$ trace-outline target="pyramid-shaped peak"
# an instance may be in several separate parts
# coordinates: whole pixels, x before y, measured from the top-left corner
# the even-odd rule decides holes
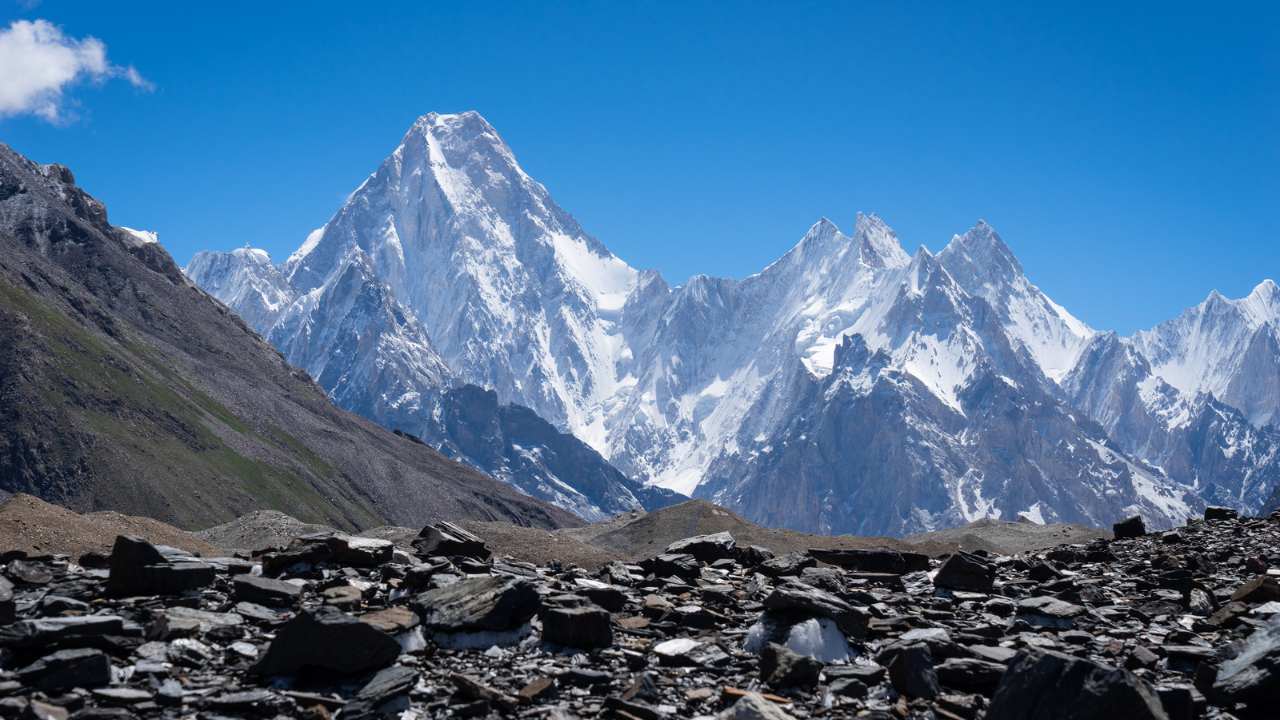
[[[834,223],[824,216],[809,229],[805,236],[805,240],[812,238],[817,239],[828,240],[838,233],[839,229]]]
[[[418,118],[403,138],[401,148],[416,147],[424,151],[429,144],[451,164],[458,164],[474,153],[489,158],[500,156],[504,165],[516,165],[514,155],[495,128],[475,110],[452,114],[429,113]]]
[[[954,275],[959,271],[961,275],[988,278],[1003,276],[1011,279],[1025,274],[1021,264],[993,227],[979,218],[976,224],[963,235],[955,235],[947,246],[937,255]]]
[[[902,267],[910,263],[911,259],[903,249],[895,232],[890,228],[874,213],[867,215],[859,212],[856,219],[853,240],[859,249],[861,262],[872,267]]]

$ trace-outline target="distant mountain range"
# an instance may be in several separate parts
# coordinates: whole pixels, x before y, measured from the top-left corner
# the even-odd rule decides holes
[[[82,512],[110,509],[200,530],[254,510],[270,509],[350,531],[390,523],[415,527],[442,519],[502,520],[542,528],[582,525],[581,520],[562,509],[533,498],[334,405],[318,385],[228,309],[189,280],[151,234],[110,225],[104,205],[76,186],[71,171],[59,164],[37,165],[0,143],[0,492],[27,493]]]
[[[981,221],[935,255],[922,247],[909,255],[879,217],[859,215],[848,236],[823,219],[785,257],[744,281],[698,276],[673,289],[656,270],[637,271],[610,253],[522,170],[497,132],[477,113],[424,116],[327,224],[278,265],[259,249],[199,253],[184,271],[306,371],[343,408],[420,437],[450,455],[529,493],[594,520],[636,503],[651,508],[684,494],[714,500],[755,522],[812,532],[902,535],[964,524],[981,517],[1106,525],[1138,512],[1156,527],[1173,526],[1211,502],[1257,513],[1276,486],[1280,379],[1280,290],[1268,280],[1242,301],[1213,296],[1173,321],[1129,338],[1094,331],[1036,289],[997,232]]]

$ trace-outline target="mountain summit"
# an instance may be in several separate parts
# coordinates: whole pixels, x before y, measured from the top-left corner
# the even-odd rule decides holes
[[[1104,361],[1107,338],[1073,317],[1026,279],[1021,264],[993,228],[981,221],[934,256],[923,247],[910,256],[880,217],[858,214],[851,236],[822,218],[786,256],[743,281],[699,276],[674,289],[655,271],[637,272],[585,232],[519,165],[496,131],[476,113],[424,116],[332,219],[281,265],[262,264],[252,252],[200,253],[185,272],[245,317],[292,361],[307,369],[339,404],[388,426],[409,429],[493,475],[588,516],[640,498],[643,489],[664,488],[717,501],[755,521],[818,532],[906,535],[990,516],[1105,525],[1139,511],[1155,526],[1170,526],[1203,507],[1201,475],[1175,477],[1090,408],[1108,406],[1085,396],[1113,391],[1082,384],[1081,363]],[[585,445],[619,476],[603,496],[563,469],[553,471],[546,446],[501,440],[464,422],[445,427],[443,403],[458,403],[460,385],[492,391],[494,407],[524,408]],[[1242,319],[1230,342],[1259,344],[1234,371],[1241,394],[1248,381],[1266,382],[1276,364],[1264,341],[1245,338],[1253,320]],[[1118,350],[1149,374],[1165,368],[1177,389],[1176,362],[1147,358],[1142,335]],[[492,462],[455,449],[463,435],[490,443]],[[1264,318],[1274,293],[1262,288],[1249,317]],[[1255,402],[1243,411],[1254,428],[1267,421],[1268,409]],[[1200,393],[1222,403],[1229,393],[1206,380]],[[470,390],[455,418],[488,395]],[[1247,511],[1262,503],[1254,493],[1235,502]]]

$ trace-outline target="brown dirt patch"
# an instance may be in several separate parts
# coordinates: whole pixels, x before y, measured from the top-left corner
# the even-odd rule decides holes
[[[1038,524],[1031,521],[1006,521],[984,518],[960,527],[915,535],[903,539],[908,542],[955,544],[967,550],[983,550],[1004,555],[1011,555],[1054,547],[1066,544],[1086,543],[1096,538],[1113,538],[1112,533],[1080,524]]]
[[[564,534],[498,522],[461,521],[457,523],[482,539],[496,557],[509,556],[518,561],[542,565],[553,559],[558,560],[567,566],[572,564],[590,570],[598,569],[613,561],[627,559],[618,555]]]
[[[0,551],[23,551],[33,556],[61,553],[70,555],[73,560],[90,551],[110,552],[117,535],[130,534],[142,536],[154,544],[172,546],[207,557],[215,557],[223,554],[220,550],[182,530],[150,518],[126,516],[113,511],[99,512],[82,515],[19,492],[0,504]]]
[[[619,526],[617,517],[592,526],[610,524],[610,530],[590,538],[592,543],[604,549],[630,558],[641,559],[661,554],[670,543],[683,538],[728,531],[739,545],[758,545],[779,554],[816,548],[833,549],[856,549],[881,547],[925,553],[935,557],[956,550],[955,544],[934,542],[910,543],[887,537],[823,536],[782,529],[764,528],[748,521],[729,510],[701,499],[697,499],[651,512]],[[590,537],[585,529],[574,532]]]

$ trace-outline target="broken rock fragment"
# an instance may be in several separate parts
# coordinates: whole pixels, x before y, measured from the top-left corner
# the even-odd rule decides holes
[[[1165,720],[1167,716],[1154,689],[1147,683],[1126,670],[1111,668],[1090,660],[1072,657],[1056,651],[1029,648],[1021,651],[1010,663],[1000,681],[986,716],[987,720],[1108,720],[1112,718],[1131,720]]]
[[[1141,516],[1136,515],[1113,524],[1113,532],[1115,539],[1119,540],[1123,539],[1141,537],[1146,535],[1146,528]]]
[[[700,561],[708,564],[716,561],[733,557],[736,544],[731,534],[726,532],[690,537],[672,543],[667,547],[665,552],[669,554],[688,554]]]
[[[990,563],[976,555],[960,550],[951,556],[938,571],[933,580],[934,585],[939,588],[982,593],[989,593],[993,587],[997,569]]]
[[[491,556],[491,552],[480,538],[452,523],[443,521],[424,528],[412,543],[416,552],[423,558],[438,556],[450,558],[455,557],[463,557],[481,560],[486,560]]]
[[[330,606],[322,606],[317,608],[300,612],[296,617],[281,626],[262,658],[251,667],[251,672],[262,676],[295,674],[306,668],[326,670],[341,674],[353,674],[387,666],[399,656],[402,648],[394,639],[372,625]]]
[[[180,562],[172,563],[144,538],[130,535],[117,536],[109,562],[110,569],[105,592],[110,597],[176,594],[201,588],[213,583],[216,576],[215,569],[211,566],[196,562]]]

